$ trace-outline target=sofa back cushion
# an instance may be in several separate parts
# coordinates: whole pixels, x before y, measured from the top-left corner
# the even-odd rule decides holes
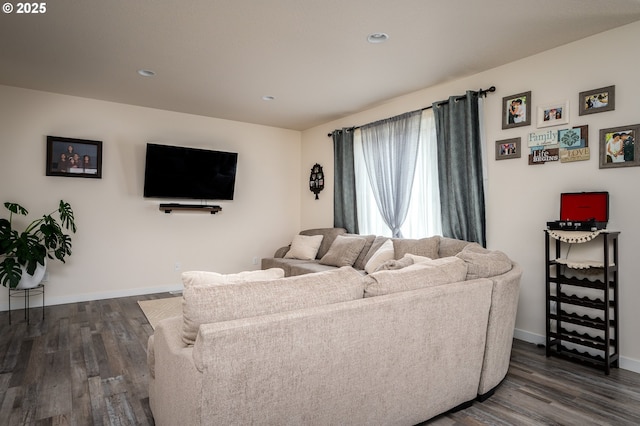
[[[467,246],[472,244],[476,245],[480,247],[479,244],[457,239],[445,237],[441,237],[439,244],[439,257],[446,257],[455,256],[463,250]]]
[[[364,293],[364,285],[361,274],[351,267],[342,267],[334,270],[267,281],[258,281],[227,285],[212,286],[207,284],[190,283],[185,285],[183,293],[183,316],[182,339],[186,345],[194,344],[200,324],[218,322],[257,316],[358,299],[362,298]]]
[[[328,251],[320,260],[320,264],[339,267],[346,266],[353,266],[364,246],[366,242],[365,238],[361,237],[338,235],[330,247]]]
[[[408,239],[394,238],[393,241],[395,254],[394,255],[395,259],[402,259],[407,253],[427,257],[433,259],[438,258],[440,236],[435,236],[419,239]]]
[[[467,265],[463,260],[456,257],[450,257],[446,258],[429,260],[414,264],[398,270],[380,270],[369,275],[364,279],[365,283],[365,297],[370,297],[410,290],[414,290],[422,288],[464,281],[467,274]]]
[[[302,230],[299,234],[308,236],[321,235],[323,236],[322,242],[318,250],[316,258],[321,259],[328,251],[333,242],[338,235],[346,234],[346,229],[342,228],[315,228],[315,229]]]
[[[488,278],[503,274],[511,270],[513,266],[512,262],[506,254],[500,251],[492,251],[484,248],[476,244],[470,244],[463,249],[456,257],[462,259],[467,265],[467,280],[479,278]]]

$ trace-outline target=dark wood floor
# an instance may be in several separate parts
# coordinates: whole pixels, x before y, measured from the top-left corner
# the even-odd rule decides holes
[[[640,374],[616,368],[606,377],[602,371],[554,357],[546,358],[544,348],[515,339],[508,375],[492,397],[482,403],[476,402],[470,408],[436,418],[426,424],[432,426],[461,425],[475,426],[480,425],[635,425],[640,425]]]
[[[12,315],[13,325],[8,325],[8,312],[0,312],[0,425],[154,425],[148,403],[146,355],[146,342],[152,330],[136,301],[172,296],[168,294],[155,294],[47,307],[43,322],[40,309],[32,309],[29,326],[24,320],[24,311],[14,311]],[[555,358],[546,358],[543,349],[521,341],[515,341],[510,371],[506,379],[491,398],[482,403],[475,402],[472,407],[432,419],[427,425],[640,425],[640,374],[618,369],[606,376],[600,371]]]

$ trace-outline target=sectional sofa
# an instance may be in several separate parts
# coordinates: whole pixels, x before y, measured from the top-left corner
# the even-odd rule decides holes
[[[412,425],[489,396],[504,378],[508,369],[522,269],[502,252],[486,250],[475,244],[437,237],[419,240],[392,240],[393,258],[381,257],[386,242],[374,237],[364,256],[366,240],[354,256],[352,248],[330,249],[345,238],[362,238],[333,229],[310,232],[336,235],[310,263],[320,270],[300,274],[303,259],[288,258],[285,267],[269,268],[270,261],[263,262],[265,270],[246,273],[236,282],[232,276],[224,283],[204,272],[184,273],[183,316],[161,321],[149,341],[148,353],[150,370],[149,401],[157,425],[275,424],[280,425]],[[319,261],[333,251],[361,260],[359,265],[328,265]]]
[[[373,272],[385,262],[399,260],[406,254],[420,255],[431,258],[441,258],[454,256],[473,243],[454,239],[437,236],[420,239],[398,239],[372,235],[366,235],[348,234],[344,228],[319,228],[304,230],[294,237],[292,243],[277,249],[272,258],[265,258],[260,261],[262,269],[275,268],[282,268],[285,272],[285,276],[299,275],[330,270],[343,266],[352,266],[359,271]],[[305,247],[304,241],[316,237],[317,247]],[[382,247],[386,242],[388,246]]]

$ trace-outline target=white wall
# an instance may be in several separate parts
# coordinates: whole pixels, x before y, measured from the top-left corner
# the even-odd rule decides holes
[[[180,273],[173,270],[178,261],[182,271],[196,269],[230,272],[260,268],[252,260],[272,255],[275,249],[285,244],[300,228],[300,132],[48,93],[0,86],[0,202],[17,201],[29,210],[31,220],[55,209],[60,199],[68,201],[74,209],[78,231],[73,237],[73,253],[66,264],[50,261],[46,304],[52,304],[144,293],[181,288]],[[158,210],[159,203],[173,200],[144,199],[142,195],[144,175],[145,145],[149,142],[239,152],[235,201],[219,202],[223,210],[215,215],[200,213],[163,213]],[[46,135],[103,141],[103,179],[45,177]],[[0,309],[7,310],[7,291],[0,291]],[[7,217],[3,206],[0,217]]]
[[[333,129],[363,124],[427,106],[451,95],[463,94],[465,90],[496,86],[497,91],[486,98],[485,107],[488,169],[489,181],[486,189],[488,244],[490,248],[503,250],[524,267],[516,329],[518,337],[535,342],[543,342],[545,333],[544,286],[544,229],[546,221],[559,219],[559,193],[602,190],[610,192],[610,229],[620,230],[620,319],[622,366],[640,372],[640,341],[637,337],[637,328],[640,323],[640,289],[634,277],[640,276],[640,264],[637,260],[640,237],[638,222],[640,210],[639,167],[598,169],[599,129],[640,123],[638,103],[640,88],[637,82],[637,69],[640,64],[636,44],[640,36],[640,23],[635,23],[467,78],[454,81],[397,98],[375,108],[303,132],[302,167],[324,161],[329,183],[333,178],[331,139],[326,137]],[[528,133],[543,130],[536,128],[536,110],[532,114],[532,126],[506,130],[501,130],[501,113],[502,97],[532,90],[533,106],[566,100],[570,102],[570,125],[544,129],[556,129],[588,124],[591,160],[573,163],[551,163],[534,166],[527,165],[526,151],[519,159],[495,161],[495,141],[519,136],[525,144]],[[578,115],[578,92],[616,85],[616,111],[583,116]],[[302,227],[332,226],[332,202],[327,194],[320,203],[309,196],[302,197]]]

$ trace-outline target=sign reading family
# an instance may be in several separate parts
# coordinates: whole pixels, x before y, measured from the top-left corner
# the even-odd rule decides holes
[[[528,138],[528,147],[535,147],[558,144],[558,132],[550,130],[548,131],[533,133],[529,133]]]

